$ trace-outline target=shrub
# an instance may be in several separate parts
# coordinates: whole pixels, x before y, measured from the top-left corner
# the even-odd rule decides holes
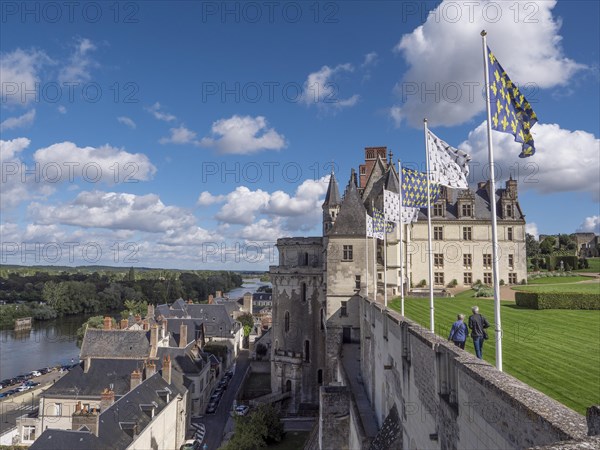
[[[549,292],[516,292],[515,296],[516,304],[519,306],[532,309],[562,309],[585,310],[600,310],[600,302],[597,295],[589,293]]]
[[[520,283],[522,285],[526,285],[527,283],[526,279],[522,279]]]
[[[482,285],[476,290],[475,297],[493,297],[494,293],[492,288],[488,286],[484,285]]]
[[[447,287],[452,288],[456,287],[458,284],[457,280],[455,279],[454,279],[449,283],[448,283]]]
[[[505,282],[502,278],[499,282],[500,287],[501,286],[505,285]]]
[[[417,286],[419,288],[425,287],[427,282],[426,281],[425,279],[424,279],[420,281]]]

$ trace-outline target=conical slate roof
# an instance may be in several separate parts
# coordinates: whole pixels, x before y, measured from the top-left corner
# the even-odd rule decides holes
[[[339,192],[338,184],[334,174],[332,171],[331,175],[328,188],[324,202],[322,207],[336,206],[341,204],[341,198]]]
[[[357,186],[355,173],[352,169],[352,173],[338,214],[334,225],[329,235],[364,236],[366,231],[366,211],[363,205]]]

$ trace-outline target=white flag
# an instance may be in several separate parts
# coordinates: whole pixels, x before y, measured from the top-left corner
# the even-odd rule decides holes
[[[429,152],[429,168],[432,174],[431,181],[436,182],[447,187],[464,189],[468,188],[468,183],[467,179],[469,172],[469,168],[468,164],[471,159],[470,155],[465,152],[452,147],[428,130]]]
[[[399,206],[400,208],[399,196],[398,194],[384,189],[384,216],[386,221],[391,222],[398,223],[400,219],[399,214]]]
[[[420,209],[416,207],[407,207],[403,206],[401,216],[403,225],[404,224],[409,224],[418,220],[418,216]]]
[[[379,226],[377,231],[375,230],[373,218],[366,213],[366,236],[368,237],[372,237],[384,240],[384,236],[383,227]]]

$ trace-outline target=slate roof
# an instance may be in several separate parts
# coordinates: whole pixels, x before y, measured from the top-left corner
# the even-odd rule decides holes
[[[335,206],[340,205],[342,201],[339,193],[339,189],[337,181],[333,172],[332,171],[329,183],[328,188],[324,202],[322,207],[331,206]]]
[[[81,360],[88,357],[107,358],[123,358],[144,359],[148,357],[150,353],[149,331],[141,330],[108,330],[88,328],[83,339],[80,355]]]
[[[261,292],[259,293],[254,293],[252,296],[253,300],[272,300],[272,293],[267,293]]]
[[[473,207],[473,218],[461,218],[461,220],[482,220],[491,221],[491,216],[490,199],[486,188],[478,188],[475,190],[470,190],[474,200]],[[446,203],[446,214],[444,218],[435,216],[432,216],[432,219],[439,220],[443,219],[454,220],[458,220],[458,200],[461,195],[465,195],[466,190],[458,189],[448,189],[448,200]],[[502,195],[507,189],[496,189],[496,207],[498,220],[502,220],[501,202],[500,201]],[[508,220],[524,220],[525,218],[517,201],[517,206],[514,211],[514,217]],[[419,215],[419,220],[427,220],[427,208],[421,208]]]
[[[340,209],[333,227],[328,235],[364,236],[366,228],[366,212],[356,185],[356,175],[353,169],[351,175]]]
[[[72,397],[76,396],[91,397],[100,397],[102,390],[112,384],[116,397],[121,396],[126,394],[130,388],[130,376],[134,369],[140,369],[143,365],[140,360],[126,359],[92,359],[88,372],[84,374],[83,367],[83,363],[74,367],[45,391],[41,395],[48,398],[55,397]]]
[[[93,434],[85,431],[80,431],[66,430],[47,428],[33,443],[29,448],[33,450],[55,450],[78,449],[101,450],[109,448],[107,444]]]

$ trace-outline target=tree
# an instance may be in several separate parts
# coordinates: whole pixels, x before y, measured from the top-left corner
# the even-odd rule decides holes
[[[135,271],[133,267],[130,267],[127,277],[128,281],[133,282],[135,282],[136,278],[135,275]]]
[[[263,448],[272,443],[280,442],[284,435],[283,425],[280,420],[276,409],[271,405],[261,405],[254,411],[247,416],[236,416],[235,421],[235,433],[230,441],[225,446],[220,449],[224,450],[251,450],[259,448]]]
[[[266,356],[268,350],[267,346],[262,343],[258,343],[256,347],[256,354],[261,358],[265,356]]]
[[[245,313],[241,315],[236,319],[245,327],[247,326],[251,329],[254,325],[254,317],[249,313]]]
[[[124,306],[126,309],[121,313],[121,317],[126,318],[130,315],[134,316],[138,315],[144,318],[147,313],[148,305],[147,301],[137,301],[128,299],[124,301]]]
[[[539,255],[540,251],[540,245],[536,238],[532,235],[528,233],[526,235],[526,254],[528,258],[535,257]]]
[[[540,244],[540,250],[542,254],[550,254],[554,251],[556,242],[556,239],[552,236],[547,236]]]

